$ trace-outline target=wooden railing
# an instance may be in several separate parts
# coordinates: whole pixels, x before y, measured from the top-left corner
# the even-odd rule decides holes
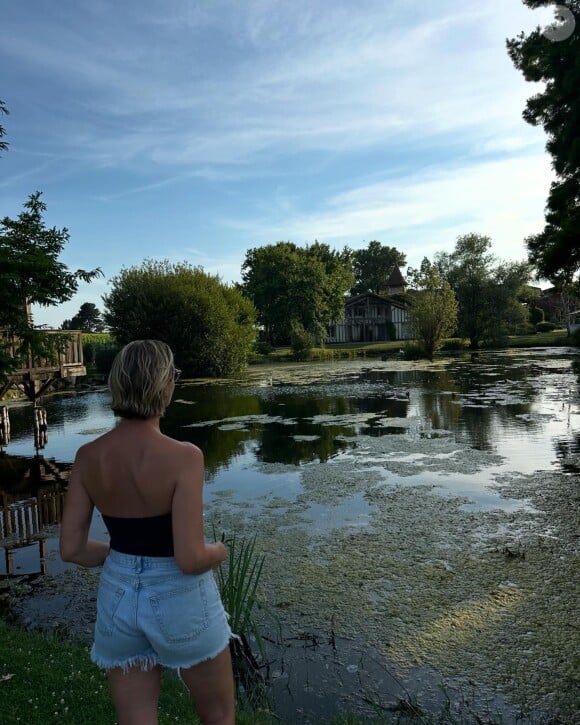
[[[59,336],[62,345],[61,350],[55,353],[54,359],[36,356],[30,353],[25,361],[9,375],[15,381],[27,375],[29,379],[42,379],[48,377],[66,377],[86,374],[83,358],[82,339],[82,332],[76,331],[44,330],[43,334],[54,337]],[[0,331],[0,344],[10,357],[16,357],[19,346],[18,338],[9,337],[7,333]]]

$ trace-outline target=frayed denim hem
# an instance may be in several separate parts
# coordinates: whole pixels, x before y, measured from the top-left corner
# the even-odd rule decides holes
[[[213,659],[223,652],[229,645],[229,637],[228,640],[218,648],[217,648],[208,655],[206,654],[201,658],[189,661],[186,664],[178,665],[165,664],[164,666],[176,669],[181,680],[181,670],[189,668],[209,661]]]
[[[109,670],[116,668],[121,668],[125,674],[131,668],[137,666],[143,671],[149,671],[159,664],[158,658],[156,654],[151,654],[137,655],[127,659],[115,661],[108,660],[97,655],[93,646],[90,653],[90,658],[100,669]]]

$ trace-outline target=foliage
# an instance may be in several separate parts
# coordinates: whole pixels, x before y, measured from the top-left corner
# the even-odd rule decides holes
[[[105,305],[104,319],[116,340],[123,345],[134,339],[153,338],[167,342],[174,352],[177,365],[189,376],[225,376],[243,369],[255,338],[255,312],[251,302],[236,289],[222,283],[219,277],[208,274],[201,267],[193,267],[184,262],[172,264],[167,260],[161,261],[145,260],[140,267],[123,268],[119,274],[111,280],[111,293],[103,297]]]
[[[292,326],[291,335],[291,347],[293,354],[295,360],[302,361],[309,360],[312,354],[313,342],[312,335],[298,322],[294,322]]]
[[[508,53],[516,68],[521,71],[528,82],[542,83],[541,90],[528,99],[522,118],[530,124],[543,127],[548,137],[546,148],[552,157],[552,164],[557,178],[551,185],[546,207],[546,224],[543,231],[526,239],[530,260],[543,278],[551,279],[562,273],[569,282],[580,269],[580,238],[578,232],[580,228],[580,120],[580,37],[577,29],[568,39],[553,42],[538,28],[526,36],[523,32],[507,42]],[[566,6],[575,14],[577,24],[580,19],[580,0],[567,0]],[[524,4],[533,9],[550,4],[545,0],[523,0]]]
[[[94,347],[93,360],[97,372],[105,376],[108,376],[112,366],[114,359],[121,348],[121,346],[113,343],[99,345]]]
[[[464,339],[459,337],[454,337],[452,338],[448,338],[444,340],[441,346],[441,350],[450,351],[464,350],[466,348],[466,344]]]
[[[256,551],[256,535],[247,541],[234,535],[227,539],[223,533],[220,539],[225,542],[228,548],[228,556],[227,563],[216,570],[219,590],[224,607],[230,618],[229,623],[233,633],[239,636],[243,635],[247,637],[254,636],[261,654],[264,655],[264,646],[260,630],[254,615],[254,611],[258,602],[257,591],[265,559],[264,555],[258,555]],[[214,540],[217,535],[214,529]]]
[[[578,329],[573,332],[570,340],[570,344],[576,347],[580,347],[580,329]],[[578,361],[575,361],[577,365],[578,365]],[[580,376],[580,369],[578,372]]]
[[[415,337],[421,344],[427,357],[432,360],[435,351],[441,347],[445,338],[455,330],[457,321],[457,301],[454,293],[449,283],[441,274],[437,265],[424,258],[419,270],[409,269],[408,274],[416,293],[410,296],[409,316],[411,328]]]
[[[354,282],[348,254],[332,251],[328,245],[317,243],[302,248],[290,242],[279,242],[248,250],[242,268],[242,290],[253,302],[258,312],[258,318],[263,327],[268,341],[273,345],[289,344],[293,323],[298,323],[318,341],[322,341],[326,335],[327,326],[334,319],[342,317],[344,306],[344,295]]]
[[[90,333],[102,333],[105,328],[100,312],[94,303],[85,302],[81,306],[78,313],[74,317],[69,320],[65,320],[62,324],[61,329],[66,330],[79,330]]]
[[[0,377],[4,376],[30,353],[36,356],[53,359],[62,341],[62,336],[49,336],[34,327],[28,315],[26,303],[49,306],[61,303],[71,298],[77,290],[79,281],[89,282],[102,272],[98,269],[88,271],[82,270],[70,271],[58,258],[69,239],[68,229],[46,228],[43,217],[46,207],[38,191],[29,197],[17,219],[6,217],[0,222],[0,329],[8,330],[8,336],[15,336],[19,341],[17,356],[10,360],[0,357]]]
[[[386,283],[391,273],[395,267],[402,267],[406,265],[406,255],[395,248],[383,245],[378,240],[372,240],[366,248],[350,252],[355,280],[355,285],[351,288],[351,293],[356,294],[368,291],[378,294],[386,293]]]
[[[387,334],[388,340],[389,340],[393,341],[397,339],[397,329],[395,324],[391,320],[387,320],[386,323]]]
[[[535,327],[536,332],[549,332],[554,330],[558,327],[555,323],[548,321],[541,321],[536,324]]]
[[[272,345],[267,341],[263,340],[259,340],[254,343],[254,350],[257,354],[266,356],[270,354],[273,350]]]
[[[0,151],[8,149],[8,143],[2,140],[5,135],[5,129],[0,123]],[[0,98],[0,115],[8,115],[9,112],[4,102]]]
[[[538,307],[531,307],[529,310],[529,322],[534,325],[538,323],[543,322],[545,318],[545,313],[543,309]]]
[[[482,342],[493,345],[504,344],[508,334],[514,331],[526,318],[528,308],[520,300],[525,292],[530,275],[530,266],[526,263],[498,263],[490,253],[491,241],[489,237],[473,233],[458,237],[454,251],[450,254],[441,253],[436,256],[435,264],[454,290],[458,304],[457,326],[459,335],[469,339],[471,349],[477,349]]]
[[[414,341],[406,341],[403,346],[403,360],[419,360],[425,357],[425,349],[422,343]]]
[[[234,536],[228,540],[223,533],[221,539],[228,547],[228,558],[226,564],[216,569],[216,573],[220,595],[225,609],[229,615],[229,623],[234,636],[230,642],[230,647],[235,680],[239,696],[243,694],[253,703],[266,701],[265,686],[259,665],[254,656],[249,643],[253,636],[262,660],[265,660],[265,647],[259,626],[255,617],[255,610],[258,604],[257,592],[266,556],[256,554],[256,535],[248,540]],[[214,528],[214,540],[217,535]]]

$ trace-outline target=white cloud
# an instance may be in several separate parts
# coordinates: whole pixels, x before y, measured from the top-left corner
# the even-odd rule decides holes
[[[543,227],[543,208],[552,175],[549,160],[543,153],[492,161],[471,162],[442,169],[430,169],[402,178],[391,178],[382,182],[351,189],[328,199],[322,211],[255,223],[231,220],[229,224],[266,242],[280,239],[333,241],[338,245],[348,242],[351,247],[362,246],[373,238],[398,247],[408,255],[410,263],[417,264],[424,255],[429,256],[442,248],[451,249],[457,236],[471,231],[492,236],[497,254],[504,258],[520,259],[525,256],[523,239]]]

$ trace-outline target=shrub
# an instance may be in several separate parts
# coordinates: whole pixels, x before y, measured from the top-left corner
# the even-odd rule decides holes
[[[312,336],[299,322],[293,322],[291,332],[291,348],[293,353],[294,359],[301,361],[308,360],[312,357],[313,340]]]
[[[545,332],[550,332],[556,329],[558,326],[552,322],[546,321],[538,322],[535,327],[536,331],[540,333]]]
[[[262,355],[266,356],[270,354],[273,350],[272,345],[268,341],[264,340],[259,340],[254,343],[254,352],[258,354],[258,355]]]
[[[538,307],[531,307],[529,313],[529,322],[534,325],[544,321],[545,319],[545,314],[543,309]]]
[[[403,359],[408,360],[416,360],[425,358],[426,356],[425,350],[421,344],[417,342],[406,342],[403,347]]]
[[[186,263],[173,264],[168,261],[145,260],[140,267],[125,268],[113,279],[111,292],[104,297],[106,311],[104,317],[116,340],[124,344],[136,339],[153,338],[166,342],[174,352],[177,366],[188,376],[206,376],[223,377],[239,371],[244,367],[256,336],[254,306],[237,288],[222,283],[219,277],[207,273],[200,267],[192,267]]]
[[[571,335],[570,340],[570,344],[573,346],[580,347],[580,329],[578,329]]]
[[[456,337],[454,338],[448,338],[442,343],[441,349],[448,351],[462,350],[466,348],[466,343],[464,339]]]
[[[103,375],[108,376],[112,366],[113,361],[120,348],[120,346],[113,344],[101,345],[95,348],[94,364],[98,372]]]

